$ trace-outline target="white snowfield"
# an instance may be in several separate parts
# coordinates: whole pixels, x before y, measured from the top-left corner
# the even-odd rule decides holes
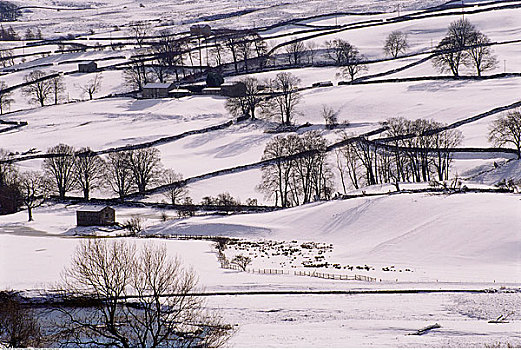
[[[140,237],[121,237],[127,231],[108,228],[76,228],[76,205],[48,204],[34,210],[35,221],[28,224],[26,211],[0,217],[0,290],[15,289],[30,294],[55,287],[79,242],[93,236],[126,240],[134,244],[163,244],[196,272],[205,291],[247,293],[238,295],[215,295],[206,297],[207,306],[222,313],[226,321],[239,327],[228,345],[239,347],[370,347],[452,347],[521,346],[521,197],[520,193],[392,194],[394,185],[387,184],[348,190],[348,194],[372,195],[354,199],[317,202],[294,208],[263,213],[232,215],[199,215],[182,219],[171,209],[115,207],[120,224],[135,215],[144,218],[146,228]],[[374,83],[378,80],[440,75],[428,61],[394,73],[390,71],[422,60],[445,34],[447,26],[462,15],[456,14],[344,31],[312,39],[317,45],[339,37],[352,43],[370,60],[384,59],[382,47],[388,32],[399,29],[408,35],[411,52],[420,55],[370,64],[363,76],[388,72],[368,85],[337,86],[343,79],[335,66],[282,70],[299,76],[302,88],[329,79],[336,86],[303,90],[295,124],[313,123],[297,133],[318,129],[331,144],[339,139],[339,132],[325,129],[321,111],[324,104],[338,111],[338,119],[350,124],[341,130],[356,136],[379,128],[388,117],[425,118],[449,124],[520,101],[521,78],[513,75],[494,80],[456,80]],[[193,23],[208,23],[214,28],[244,28],[332,12],[356,12],[360,14],[312,18],[261,33],[266,38],[315,26],[330,26],[368,20],[383,20],[446,2],[438,0],[391,1],[267,0],[158,1],[146,0],[26,0],[18,4],[47,7],[26,9],[20,21],[11,24],[21,33],[38,25],[46,38],[80,33],[83,43],[106,43],[128,35],[128,23],[133,20],[149,20],[154,30],[186,31]],[[105,70],[98,98],[89,102],[80,90],[95,74],[64,74],[68,92],[59,105],[38,108],[17,90],[14,94],[13,113],[2,115],[1,120],[29,122],[27,126],[0,135],[0,147],[18,153],[42,153],[59,143],[99,150],[143,143],[221,124],[233,119],[226,110],[224,97],[193,96],[176,99],[137,100],[126,97],[101,97],[128,92],[120,70]],[[163,165],[189,177],[260,161],[266,144],[278,134],[266,133],[277,121],[258,120],[236,123],[224,129],[190,136],[159,145]],[[30,56],[25,62],[17,58],[13,71],[3,70],[0,78],[10,86],[21,83],[35,65],[52,63],[42,71],[72,72],[78,64],[64,61],[115,58],[97,62],[100,67],[123,62],[136,52],[132,48],[81,53],[58,54],[56,45],[28,48],[18,44],[14,54],[53,51],[49,57]],[[470,188],[489,189],[503,179],[521,179],[521,162],[513,155],[464,153],[455,155],[453,171]],[[204,197],[226,192],[243,201],[255,197],[261,205],[273,205],[273,200],[255,190],[261,179],[261,169],[252,170],[205,179],[189,184],[190,195],[197,204]],[[511,8],[464,15],[494,42],[521,40],[521,8]],[[177,235],[230,237],[257,244],[264,248],[229,246],[224,252],[229,259],[240,253],[251,257],[254,273],[222,269],[212,240],[174,240]],[[251,292],[426,290],[478,290],[493,288],[502,293],[445,293],[336,295],[247,295]],[[520,73],[521,42],[492,46],[500,64],[485,74]],[[463,147],[492,147],[487,138],[491,122],[501,114],[494,114],[457,128],[464,134]],[[374,282],[336,280],[295,275],[300,272],[375,277]],[[21,170],[41,170],[41,160],[19,162]],[[269,246],[300,249],[298,257],[288,257]],[[437,322],[442,327],[421,336],[409,334]],[[492,325],[486,321],[508,314],[510,323]],[[251,74],[260,79],[271,79],[281,70]],[[427,188],[427,183],[401,184],[402,189]],[[328,266],[304,267],[305,262],[328,261]],[[290,39],[293,35],[268,40],[271,46]],[[286,275],[258,273],[267,269],[284,270]],[[145,197],[152,202],[166,201],[162,194]],[[302,248],[311,243],[320,245],[320,252]],[[94,197],[108,197],[114,194],[95,190]],[[13,42],[0,42],[2,48],[13,47]],[[342,189],[336,168],[336,190]],[[385,11],[369,16],[366,11]],[[484,1],[465,0],[466,5]],[[227,81],[237,80],[244,76],[232,76]],[[515,6],[521,1],[504,1]]]

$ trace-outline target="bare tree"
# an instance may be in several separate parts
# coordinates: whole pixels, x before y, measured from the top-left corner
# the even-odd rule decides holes
[[[234,97],[228,98],[226,102],[226,108],[229,112],[231,114],[237,117],[248,116],[252,119],[256,119],[256,109],[265,107],[266,101],[259,86],[259,81],[253,77],[247,77],[240,80],[246,87],[244,96]]]
[[[146,65],[144,61],[137,58],[131,58],[127,66],[123,71],[123,75],[126,85],[135,90],[141,91],[145,85],[154,80],[149,69]]]
[[[322,105],[322,109],[321,113],[326,125],[327,130],[328,129],[334,129],[338,124],[338,116],[339,112],[334,110],[334,109],[326,105]]]
[[[46,76],[45,73],[39,70],[34,70],[24,76],[24,82],[28,85],[23,88],[22,91],[26,96],[30,97],[30,100],[36,103],[39,103],[43,107],[51,95],[53,91],[53,82],[49,79],[45,79]]]
[[[510,144],[516,148],[518,156],[518,159],[521,159],[521,110],[512,110],[493,121],[489,134],[489,141],[493,143],[496,146],[501,147],[505,145]]]
[[[13,348],[40,347],[44,346],[40,325],[34,312],[23,304],[20,296],[12,292],[0,292],[0,347]]]
[[[24,206],[27,208],[28,214],[28,221],[33,221],[33,209],[38,207],[42,205],[46,199],[48,194],[48,184],[45,178],[41,173],[33,171],[29,171],[21,173],[18,182],[18,186]]]
[[[305,54],[305,44],[301,41],[295,38],[292,38],[290,44],[285,47],[289,63],[289,65],[298,65],[302,62],[301,61]]]
[[[193,295],[197,290],[197,279],[192,271],[184,269],[179,260],[169,257],[166,247],[148,244],[139,249],[126,241],[88,240],[80,244],[72,259],[71,266],[64,271],[64,288],[75,296],[102,301],[89,308],[84,308],[79,310],[61,309],[64,319],[62,326],[64,330],[63,334],[68,336],[60,344],[67,346],[137,347],[144,348],[167,347],[207,347],[223,345],[228,338],[232,328],[221,322],[220,317],[206,312],[202,298]]]
[[[283,72],[277,74],[275,78],[271,81],[270,88],[273,96],[268,100],[264,110],[267,114],[275,117],[280,118],[281,124],[287,126],[291,125],[292,121],[297,113],[296,108],[301,99],[298,89],[298,84],[301,82],[299,78],[290,73]]]
[[[232,35],[227,37],[226,36],[224,43],[225,47],[228,48],[232,56],[235,72],[237,73],[239,72],[238,65],[239,58],[238,47],[238,43],[242,40],[236,35]]]
[[[47,152],[50,156],[44,160],[42,165],[45,174],[56,186],[60,198],[64,199],[67,192],[73,189],[75,185],[75,178],[74,173],[75,159],[74,148],[68,145],[60,144],[49,149]]]
[[[363,62],[365,59],[365,57],[359,53],[358,49],[354,46],[350,44],[342,45],[343,55],[341,68],[341,72],[344,77],[349,77],[353,81],[358,74],[369,69],[367,67]]]
[[[460,19],[450,24],[446,35],[437,46],[438,54],[433,59],[433,65],[442,72],[450,71],[455,76],[459,76],[459,66],[468,64],[469,58],[469,54],[466,49],[471,44],[471,40],[474,36],[476,32],[476,27],[466,19]]]
[[[126,157],[127,169],[131,171],[133,180],[140,194],[144,195],[146,191],[146,187],[151,184],[158,182],[161,172],[160,151],[155,148],[148,148],[142,149],[128,151]]]
[[[65,85],[64,80],[62,75],[56,75],[50,79],[51,87],[52,94],[54,98],[54,104],[57,105],[61,96],[65,90]],[[53,74],[58,74],[58,72],[54,71],[50,72]]]
[[[126,152],[118,152],[109,154],[106,160],[106,169],[108,178],[108,182],[113,191],[122,199],[129,194],[132,189],[134,185],[132,179],[132,172],[128,169],[127,154]]]
[[[251,264],[252,260],[251,257],[246,256],[242,255],[237,255],[231,260],[231,264],[237,265],[241,270],[246,271],[247,267]]]
[[[278,136],[272,139],[266,146],[261,160],[274,160],[271,164],[262,167],[262,182],[257,187],[259,191],[265,194],[266,200],[275,197],[275,206],[279,205],[284,208],[294,205],[294,202],[291,184],[294,177],[294,162],[291,160],[284,160],[283,158],[297,153],[298,147],[298,137],[295,135],[289,135],[286,137]]]
[[[89,100],[92,100],[95,93],[99,92],[101,85],[102,79],[102,75],[101,73],[97,73],[94,77],[85,83],[86,84],[80,87],[80,88],[83,94],[85,95],[85,94],[89,96]]]
[[[13,66],[14,64],[14,54],[12,49],[3,49],[1,50],[0,51],[0,65],[5,68],[8,67]]]
[[[406,34],[400,31],[392,31],[388,36],[385,43],[384,48],[384,52],[389,55],[395,58],[401,53],[405,53],[409,46]]]
[[[306,53],[305,51],[308,61],[308,63],[312,65],[315,63],[315,58],[317,54],[318,44],[312,41],[310,41],[306,46]]]
[[[498,64],[498,60],[493,54],[492,50],[490,46],[490,39],[484,34],[480,32],[475,32],[470,39],[469,45],[471,45],[467,51],[469,55],[469,61],[471,65],[475,68],[478,76],[481,76],[482,72],[496,68]]]
[[[85,200],[89,200],[91,190],[100,187],[105,176],[105,163],[101,157],[93,153],[89,147],[78,149],[79,156],[76,157],[74,164],[74,169],[76,182],[82,191]]]
[[[188,191],[185,185],[181,183],[183,179],[182,175],[179,173],[177,173],[171,169],[166,169],[162,174],[161,179],[163,184],[168,185],[176,183],[177,185],[169,187],[169,189],[163,193],[164,197],[173,205],[179,204],[179,201],[183,199],[188,195]]]
[[[0,115],[3,114],[5,110],[10,108],[11,104],[15,101],[11,98],[13,93],[12,91],[5,91],[8,87],[6,83],[4,81],[0,81]]]
[[[253,44],[252,40],[250,39],[250,35],[246,35],[241,38],[241,40],[237,41],[235,46],[236,46],[237,53],[239,58],[243,61],[245,71],[248,72],[249,68],[249,61],[253,54],[252,46]]]
[[[142,21],[134,21],[129,24],[129,28],[131,32],[131,34],[136,43],[140,48],[143,47],[145,39],[150,30],[151,27],[149,23]]]

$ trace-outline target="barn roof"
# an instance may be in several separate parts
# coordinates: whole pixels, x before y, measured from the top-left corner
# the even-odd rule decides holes
[[[170,83],[148,83],[142,88],[147,89],[170,89],[170,88],[172,84]]]
[[[76,211],[81,212],[99,212],[106,208],[110,208],[113,209],[111,207],[104,205],[91,205],[87,206],[83,206],[77,209],[79,210]]]

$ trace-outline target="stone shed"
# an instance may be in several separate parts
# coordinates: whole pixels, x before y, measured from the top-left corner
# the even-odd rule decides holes
[[[116,221],[115,218],[115,210],[108,206],[89,206],[76,211],[77,221],[77,226],[107,226],[114,225]]]
[[[93,61],[86,63],[80,63],[78,66],[78,71],[81,73],[92,73],[97,71],[97,63]]]

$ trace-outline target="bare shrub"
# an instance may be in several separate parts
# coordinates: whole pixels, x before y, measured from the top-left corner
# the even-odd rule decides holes
[[[170,257],[165,246],[145,245],[140,249],[124,240],[89,240],[81,242],[72,259],[71,266],[64,271],[63,288],[76,297],[90,298],[104,301],[88,308],[60,309],[66,320],[62,325],[62,338],[60,345],[69,347],[73,346],[142,348],[153,347],[216,347],[224,344],[233,329],[229,325],[222,323],[219,315],[211,315],[205,310],[203,300],[192,293],[199,291],[197,279],[193,271],[185,269],[177,258]]]

